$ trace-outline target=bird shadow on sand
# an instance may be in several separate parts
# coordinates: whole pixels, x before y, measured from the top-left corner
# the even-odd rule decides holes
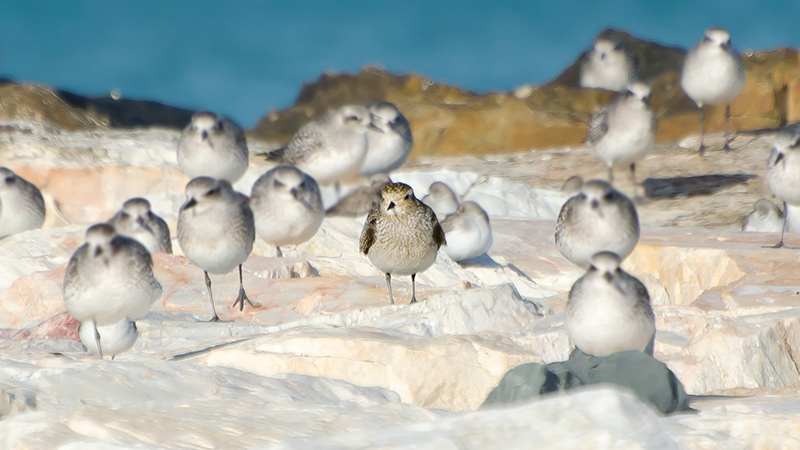
[[[641,184],[644,186],[646,197],[655,199],[662,198],[681,198],[711,195],[724,189],[741,184],[745,184],[750,180],[756,178],[758,175],[737,173],[739,174],[717,174],[686,177],[662,178],[648,178]]]

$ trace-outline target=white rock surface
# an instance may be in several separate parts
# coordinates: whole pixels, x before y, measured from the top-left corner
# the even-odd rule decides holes
[[[225,322],[209,324],[202,273],[181,255],[154,255],[155,273],[164,288],[164,296],[138,324],[139,338],[132,349],[109,362],[87,355],[77,338],[77,323],[66,312],[60,292],[66,263],[91,223],[109,218],[130,196],[145,196],[173,229],[187,179],[175,165],[176,131],[162,130],[63,132],[35,124],[15,124],[0,134],[0,150],[4,163],[41,188],[49,205],[46,227],[0,240],[0,373],[0,444],[5,448],[513,448],[536,446],[546,448],[800,448],[800,278],[795,251],[760,248],[776,239],[774,235],[736,232],[738,204],[743,215],[764,190],[756,183],[732,187],[706,199],[650,200],[638,209],[644,225],[641,243],[625,263],[625,270],[642,279],[650,292],[657,318],[656,357],[668,365],[692,394],[746,394],[750,397],[698,397],[693,403],[700,413],[661,417],[629,394],[606,388],[583,390],[510,407],[475,410],[508,369],[526,362],[549,362],[565,359],[571,350],[562,326],[566,292],[582,272],[559,255],[553,244],[554,219],[566,197],[558,191],[566,167],[591,179],[604,168],[581,169],[596,160],[587,149],[555,150],[483,160],[462,157],[443,164],[408,166],[394,177],[412,185],[420,198],[434,179],[448,183],[463,198],[479,202],[491,215],[495,242],[487,258],[462,266],[441,253],[433,267],[418,277],[418,304],[407,305],[411,281],[403,277],[393,282],[399,305],[389,305],[384,279],[358,251],[357,241],[364,221],[339,218],[325,221],[317,237],[273,259],[273,248],[259,241],[244,267],[244,284],[257,309],[230,309],[239,282],[235,273],[212,276],[217,308]],[[767,145],[759,137],[745,150],[707,157],[740,159],[698,162],[693,152],[669,148],[670,161],[690,168],[728,164],[742,170],[762,170]],[[243,193],[268,166],[255,159],[236,187]],[[660,152],[636,167],[643,176],[662,176],[668,164],[652,162]],[[710,216],[734,218],[724,227],[703,221]],[[255,142],[249,148],[256,153],[264,145]]]

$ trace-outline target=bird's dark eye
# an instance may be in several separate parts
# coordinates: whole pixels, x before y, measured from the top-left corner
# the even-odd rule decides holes
[[[298,186],[299,189],[305,189],[305,185],[306,185],[305,181],[302,181]]]
[[[214,128],[216,130],[222,130],[223,128],[223,124],[222,120],[220,120],[215,123]]]
[[[613,200],[614,198],[614,191],[609,191],[608,193],[604,195],[603,200],[609,202]]]
[[[404,198],[405,200],[409,200],[411,198],[411,194],[409,193],[410,194],[406,194]]]
[[[623,48],[623,47],[622,43],[617,43],[614,48],[616,50],[622,50]]]
[[[711,40],[708,36],[704,36],[703,41],[706,42],[711,42]]]
[[[221,191],[221,187],[218,186],[206,192],[205,196],[211,196],[217,194]]]
[[[357,121],[360,119],[356,116],[352,115],[350,116],[348,116],[347,119],[353,121]]]

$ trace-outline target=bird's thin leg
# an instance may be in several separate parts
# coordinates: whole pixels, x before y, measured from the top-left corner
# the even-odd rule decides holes
[[[772,246],[763,246],[763,248],[783,248],[781,247],[790,248],[798,248],[796,247],[790,247],[784,245],[784,236],[785,232],[788,227],[788,209],[787,204],[788,203],[784,202],[783,217],[784,223],[783,221],[783,226],[781,232],[781,236],[779,241],[776,245]]]
[[[725,143],[723,148],[726,152],[732,150],[729,144],[733,138],[730,138],[730,126],[731,108],[730,104],[726,105],[725,120]]]
[[[243,285],[242,270],[242,266],[240,263],[239,268],[239,277],[240,285],[238,295],[233,305],[234,309],[238,304],[240,311],[243,311],[245,300],[249,304],[251,308],[255,309],[256,307],[248,297],[245,291]]]
[[[283,256],[280,247],[276,246],[276,249],[277,257],[281,257]]]
[[[410,303],[412,303],[412,304],[417,302],[415,292],[415,278],[416,274],[412,274],[411,276],[412,284],[412,297]]]
[[[614,179],[613,172],[613,165],[611,165],[608,167],[609,175],[609,183],[612,184],[613,184]]]
[[[92,327],[93,331],[93,334],[97,349],[98,349],[98,353],[100,358],[103,359],[103,354],[101,344],[101,338],[98,331],[95,320],[91,320],[90,323]]]
[[[702,156],[703,155],[705,150],[704,139],[704,115],[703,110],[701,105],[699,108],[700,130],[700,141],[699,152]]]
[[[211,286],[211,281],[208,275],[207,271],[204,271],[205,283],[207,291],[209,301],[211,305],[213,317],[210,320],[210,322],[216,322],[221,321],[217,314],[215,310],[212,291]]]
[[[391,283],[391,274],[386,272],[385,277],[386,283],[388,288],[390,299],[391,304],[394,305],[392,290]]]
[[[644,187],[640,190],[637,185],[636,181],[635,172],[635,163],[631,163],[630,167],[631,177],[633,187],[634,195],[634,200],[638,202],[640,202],[643,200],[643,196],[640,196],[640,191],[644,189]]]

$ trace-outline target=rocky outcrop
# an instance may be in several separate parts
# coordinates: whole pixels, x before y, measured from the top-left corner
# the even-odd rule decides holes
[[[43,86],[30,84],[19,84],[4,79],[0,84],[0,122],[23,122],[28,121],[39,122],[63,130],[74,130],[112,127],[127,128],[157,126],[180,129],[187,125],[194,111],[174,107],[151,101],[116,99],[110,97],[88,97],[62,90],[58,90]]]
[[[324,74],[315,82],[303,86],[294,105],[280,112],[273,111],[262,118],[249,133],[250,138],[268,142],[270,147],[286,143],[300,126],[343,104],[388,101],[395,103],[409,120],[414,134],[413,156],[486,154],[579,145],[586,137],[590,117],[597,108],[615,97],[613,92],[578,88],[578,60],[550,83],[539,86],[522,86],[512,92],[479,94],[439,83],[417,74],[395,75],[378,68],[366,68],[357,74]],[[0,84],[0,122],[36,121],[64,130],[104,128],[130,128],[156,126],[179,129],[188,124],[193,111],[153,102],[105,97],[89,97],[36,85],[22,85],[4,79]],[[743,92],[732,106],[732,125],[734,130],[752,130],[775,127],[800,120],[800,67],[797,50],[779,49],[772,51],[743,54],[748,79]],[[624,31],[605,30],[600,34],[625,41],[638,55],[641,76],[653,86],[652,104],[660,119],[657,138],[659,142],[672,141],[698,132],[697,109],[680,88],[680,72],[685,50],[635,38]],[[722,131],[724,106],[706,107],[706,130]]]
[[[413,155],[484,154],[581,144],[586,137],[590,116],[598,107],[613,98],[614,94],[600,90],[580,89],[578,85],[578,65],[576,61],[551,83],[541,86],[523,86],[510,93],[492,93],[481,95],[438,83],[419,75],[409,74],[398,76],[377,68],[367,68],[358,74],[323,74],[318,81],[304,85],[294,106],[280,112],[273,112],[262,118],[250,133],[253,137],[285,143],[302,124],[344,104],[377,101],[393,101],[409,120],[415,138]],[[743,92],[732,106],[732,127],[736,130],[750,130],[780,126],[800,119],[800,69],[797,52],[788,48],[768,52],[748,53],[743,56],[747,73],[747,82]],[[624,40],[639,55],[641,76],[653,86],[652,104],[660,119],[657,141],[671,141],[698,132],[697,108],[685,95],[680,86],[680,72],[685,50],[638,39],[623,31],[605,30],[600,34]],[[707,108],[706,126],[709,131],[722,131],[724,106]]]

